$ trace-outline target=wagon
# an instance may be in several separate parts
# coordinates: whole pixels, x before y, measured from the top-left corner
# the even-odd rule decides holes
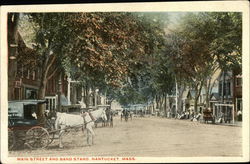
[[[8,123],[8,146],[9,150],[13,149],[17,145],[21,143],[22,145],[27,146],[32,149],[36,149],[45,148],[51,143],[52,143],[54,139],[59,139],[59,134],[56,138],[56,133],[62,131],[68,132],[71,130],[83,129],[88,122],[80,124],[74,125],[69,125],[62,129],[55,129],[55,119],[49,119],[49,115],[46,119],[45,124],[39,124],[36,117],[37,109],[39,104],[46,103],[46,100],[20,100],[18,101],[9,101],[8,116],[9,116]],[[54,112],[49,112],[52,113]],[[97,117],[98,118],[101,116]]]
[[[44,100],[18,100],[16,101],[9,101],[8,104],[8,146],[9,150],[13,149],[13,147],[18,146],[25,145],[32,149],[43,148],[47,147],[52,141],[54,137],[54,136],[49,134],[48,130],[50,130],[48,126],[45,124],[39,124],[37,120],[36,115],[38,104],[42,104],[47,102]]]
[[[205,123],[209,123],[207,122],[210,121],[213,123],[215,123],[215,119],[212,113],[213,112],[208,109],[205,109],[203,112],[203,119]]]

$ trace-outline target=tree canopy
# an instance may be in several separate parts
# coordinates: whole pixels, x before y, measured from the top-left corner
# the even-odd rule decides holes
[[[156,96],[160,96],[174,93],[175,85],[176,81],[180,86],[187,85],[199,92],[202,87],[207,83],[207,79],[212,76],[215,70],[219,68],[224,70],[228,70],[236,68],[241,68],[242,48],[242,17],[241,13],[233,12],[208,12],[186,13],[173,28],[172,30],[168,30],[169,20],[168,14],[163,12],[88,12],[84,13],[28,13],[22,14],[19,23],[20,32],[24,34],[23,36],[33,50],[28,53],[24,52],[24,56],[20,58],[23,62],[41,69],[41,81],[39,89],[39,98],[44,98],[47,80],[56,72],[64,72],[73,79],[81,81],[81,85],[88,89],[100,88],[100,91],[106,94],[111,99],[119,99],[122,104],[137,103],[143,103],[154,100]]]

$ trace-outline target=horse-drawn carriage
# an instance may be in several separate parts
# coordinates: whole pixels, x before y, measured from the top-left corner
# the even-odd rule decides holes
[[[212,121],[210,122],[215,123],[215,117],[213,115],[211,110],[207,109],[206,108],[203,112],[203,119],[205,123],[208,123],[208,121]]]
[[[11,149],[16,145],[20,144],[22,145],[23,144],[31,148],[43,148],[47,146],[48,144],[52,142],[52,139],[48,132],[48,126],[47,128],[45,124],[40,124],[38,123],[36,114],[37,110],[38,104],[42,104],[47,102],[44,100],[19,100],[15,101],[9,101],[8,106],[8,145],[9,149]]]
[[[27,146],[32,149],[46,148],[56,137],[56,133],[59,133],[58,137],[60,141],[60,145],[62,145],[61,140],[62,133],[69,129],[78,129],[88,125],[92,121],[90,117],[87,118],[89,119],[86,123],[86,115],[83,117],[79,112],[79,115],[70,114],[64,113],[55,113],[57,118],[52,121],[52,119],[46,119],[45,123],[42,124],[38,122],[36,114],[38,109],[38,104],[42,104],[47,102],[44,100],[24,100],[20,101],[9,101],[8,116],[8,147],[10,151],[14,146],[19,144]],[[91,115],[97,118],[101,117],[106,118],[105,111],[101,110],[96,110],[98,111],[93,111]],[[88,127],[87,131],[88,132]]]

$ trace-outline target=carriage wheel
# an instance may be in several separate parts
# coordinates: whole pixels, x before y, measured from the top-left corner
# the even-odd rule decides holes
[[[8,127],[8,149],[10,150],[14,147],[15,143],[15,139],[14,132],[10,129]]]
[[[34,127],[30,129],[26,132],[25,141],[25,146],[26,144],[29,148],[34,149],[43,148],[47,147],[50,142],[51,144],[50,140],[51,142],[49,134],[47,130],[41,127]]]

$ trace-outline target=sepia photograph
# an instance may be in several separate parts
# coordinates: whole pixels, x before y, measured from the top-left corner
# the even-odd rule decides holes
[[[143,3],[91,4],[73,5],[1,6],[1,155],[1,163],[125,163],[197,161],[201,162],[228,161],[249,162],[249,37],[249,2],[239,1],[238,9],[235,2]]]

